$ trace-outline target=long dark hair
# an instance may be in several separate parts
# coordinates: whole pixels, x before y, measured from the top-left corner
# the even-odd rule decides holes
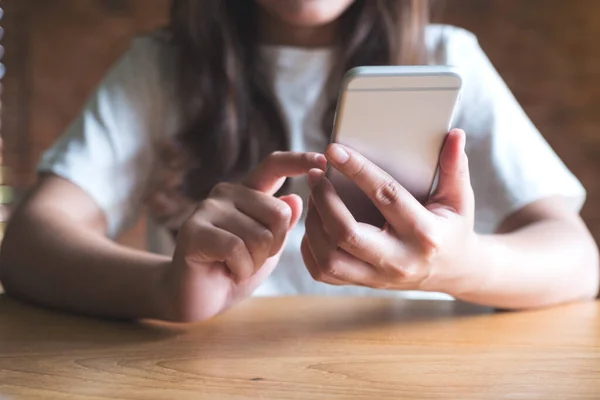
[[[186,149],[190,162],[186,168],[183,189],[187,197],[197,200],[204,198],[213,186],[220,181],[237,179],[246,173],[266,155],[272,151],[286,149],[286,127],[259,59],[257,31],[255,24],[257,4],[252,0],[172,0],[171,21],[168,27],[169,39],[175,50],[177,92],[184,125],[177,137],[180,147]],[[424,61],[424,29],[428,21],[428,0],[356,0],[341,17],[341,30],[336,48],[338,52],[337,63],[330,72],[327,88],[329,107],[324,111],[323,126],[327,134],[331,129],[339,85],[345,71],[359,65],[417,64]]]

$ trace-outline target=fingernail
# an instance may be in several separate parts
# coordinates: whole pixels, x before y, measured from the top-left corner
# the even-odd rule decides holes
[[[343,164],[347,162],[349,159],[349,155],[341,146],[337,145],[332,145],[329,149],[328,154],[332,160],[339,164]]]
[[[315,160],[322,170],[325,170],[327,167],[327,158],[322,154],[318,154],[315,156]]]
[[[322,171],[321,171],[317,169],[313,169],[309,171],[308,176],[308,182],[310,187],[312,188],[317,185],[320,181],[322,177]]]
[[[463,150],[465,149],[466,141],[466,135],[464,131],[460,129],[455,129],[454,131],[456,135],[459,135],[459,141],[460,149]]]

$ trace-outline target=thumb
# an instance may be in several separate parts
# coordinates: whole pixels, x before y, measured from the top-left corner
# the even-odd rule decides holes
[[[438,185],[429,203],[435,203],[451,209],[462,215],[468,214],[473,212],[474,204],[474,199],[473,190],[471,184],[467,156],[465,151],[466,136],[464,130],[454,129],[448,133],[440,156]]]
[[[299,196],[294,194],[289,194],[291,195],[286,195],[278,198],[287,204],[290,208],[292,212],[292,216],[290,220],[290,225],[288,230],[290,230],[297,224],[301,217],[303,209],[303,204],[302,200]]]

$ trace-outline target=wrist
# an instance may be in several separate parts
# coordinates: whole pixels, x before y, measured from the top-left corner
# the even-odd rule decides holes
[[[226,302],[225,293],[218,290],[210,290],[211,285],[205,276],[200,276],[197,270],[187,265],[182,265],[176,261],[170,261],[161,266],[157,271],[157,288],[153,305],[153,318],[178,323],[200,322],[213,317],[224,310]]]
[[[481,255],[486,252],[481,248],[486,245],[486,241],[485,237],[473,232],[466,237],[461,246],[457,246],[451,251],[446,253],[442,258],[437,260],[431,271],[430,275],[422,283],[420,289],[429,292],[439,292],[448,294],[458,299],[464,293],[470,292],[482,284],[484,272],[480,270],[481,268],[481,260],[486,259]]]
[[[168,273],[171,267],[171,260],[158,264],[149,274],[150,283],[147,287],[145,298],[146,309],[145,310],[145,318],[169,321],[175,320],[177,313],[174,304],[171,287],[172,285],[168,278]]]
[[[474,233],[468,241],[462,262],[458,269],[460,273],[455,286],[447,293],[460,300],[466,300],[475,294],[483,292],[490,282],[494,280],[494,273],[497,264],[502,263],[498,258],[504,253],[501,251],[496,251],[499,245],[494,235],[483,235]]]

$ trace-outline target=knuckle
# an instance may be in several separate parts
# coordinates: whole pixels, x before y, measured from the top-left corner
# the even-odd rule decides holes
[[[334,257],[330,255],[326,259],[318,261],[318,270],[314,274],[313,278],[320,282],[328,282],[332,278],[339,278],[341,275],[341,266],[338,260]]]
[[[385,255],[378,252],[374,264],[375,267],[384,273],[390,273],[395,276],[398,270],[398,264],[395,260],[391,260]]]
[[[335,241],[338,247],[349,249],[355,249],[359,247],[361,243],[361,239],[359,234],[355,228],[350,227],[341,230],[337,236]]]
[[[404,267],[396,268],[395,272],[396,276],[402,279],[402,281],[407,282],[411,282],[417,278],[418,274],[417,268],[412,267],[408,266],[402,266]]]
[[[381,260],[377,265],[381,269],[383,279],[377,280],[376,285],[378,285],[377,289],[389,289],[393,287],[396,283],[401,282],[405,282],[411,273],[407,273],[407,270],[404,265],[401,261],[384,259],[386,260]]]
[[[379,203],[387,206],[397,204],[399,201],[399,190],[398,185],[394,181],[386,180],[377,187],[374,193],[375,200]]]
[[[229,183],[224,182],[217,184],[212,190],[209,197],[227,197],[231,194],[232,188],[233,185]]]
[[[183,226],[179,233],[180,235],[183,231],[188,232],[196,232],[200,231],[207,220],[203,215],[199,213],[195,213]]]
[[[278,226],[288,225],[292,217],[292,212],[289,206],[285,204],[278,204],[274,206],[272,211],[274,223]]]
[[[311,270],[309,270],[309,273],[314,281],[319,282],[323,282],[323,277],[320,272],[321,271],[315,270],[317,271]]]
[[[196,220],[200,219],[204,219],[204,216],[202,215],[202,211],[205,211],[213,213],[222,208],[220,201],[214,198],[210,197],[201,202],[198,207],[198,212],[195,213],[193,219]]]
[[[326,278],[326,275],[320,267],[319,268],[315,270],[310,273],[314,280],[320,282],[325,282]]]
[[[386,272],[387,276],[389,276],[389,280],[395,282],[401,283],[405,283],[406,281],[406,275],[404,269],[401,267],[396,267],[387,271]]]
[[[255,236],[253,246],[259,248],[270,248],[270,247],[274,240],[274,236],[271,231],[265,228],[257,232]]]
[[[301,159],[302,163],[306,165],[310,165],[313,164],[314,159],[314,155],[315,154],[306,152],[301,154]]]
[[[349,161],[347,162],[352,163],[353,167],[352,166],[351,176],[354,178],[365,174],[367,169],[367,164],[364,158],[360,157],[355,157],[349,156],[351,157]]]
[[[310,276],[311,276],[313,280],[318,281],[319,281],[319,276],[318,271],[312,268],[307,268],[308,271]],[[307,263],[305,260],[305,264]]]
[[[331,277],[339,277],[340,275],[340,266],[338,262],[337,263],[335,259],[330,259],[321,267],[322,269],[323,274],[324,274]]]
[[[316,253],[310,251],[314,256],[315,274],[324,276],[329,274],[333,269],[335,273],[336,259],[336,251],[331,249],[325,251],[320,251]],[[308,240],[306,243],[306,246],[309,250]]]
[[[264,243],[269,243],[273,241],[274,237],[273,233],[268,229],[267,228],[263,228],[259,234],[259,239]]]
[[[201,234],[204,227],[202,223],[205,220],[195,217],[185,222],[178,231],[177,238],[178,244],[183,242],[188,243],[194,240],[197,236]]]
[[[328,283],[328,279],[326,275],[323,273],[319,271],[313,275],[313,279],[318,282],[324,283]]]
[[[229,256],[234,256],[242,254],[246,249],[246,247],[245,242],[241,239],[236,236],[229,239],[229,242],[227,246]]]
[[[311,274],[314,280],[318,282],[325,283],[326,283],[328,279],[326,274],[321,270],[319,270],[312,273]]]
[[[425,261],[430,262],[434,260],[440,252],[441,246],[441,240],[439,237],[440,235],[433,229],[428,229],[417,226],[415,226],[414,230],[416,240],[419,245],[420,250],[422,256]]]

